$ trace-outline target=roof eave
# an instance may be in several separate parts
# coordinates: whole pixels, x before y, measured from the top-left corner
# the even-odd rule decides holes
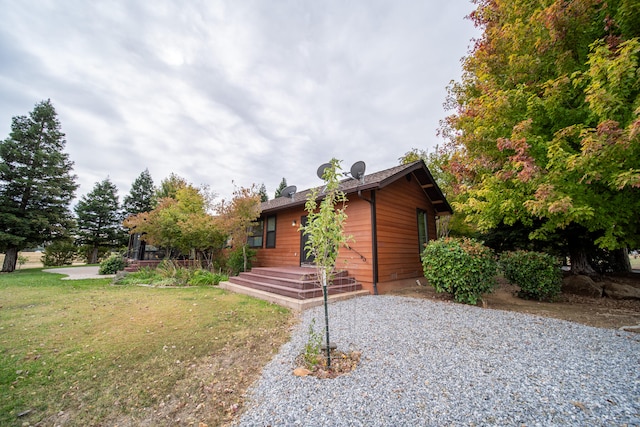
[[[401,178],[409,174],[413,174],[418,182],[423,188],[424,193],[432,202],[437,215],[451,215],[453,211],[441,190],[424,162],[421,160],[413,163],[382,180],[355,186],[343,190],[347,195],[365,191],[382,189]],[[288,203],[262,209],[261,212],[267,214],[306,205],[306,194],[304,198],[293,200]],[[431,196],[424,185],[430,185],[430,187],[435,194]],[[420,172],[425,175],[421,181]],[[319,201],[322,197],[322,192],[318,197]],[[298,193],[300,196],[305,193]]]

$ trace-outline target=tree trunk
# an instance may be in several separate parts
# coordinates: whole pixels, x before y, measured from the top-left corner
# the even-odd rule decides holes
[[[436,222],[436,226],[437,232],[436,234],[437,238],[445,238],[449,236],[450,232],[450,224],[451,218],[450,214],[445,216],[441,216],[437,217]]]
[[[247,258],[246,249],[246,245],[243,245],[243,272],[246,272],[247,270]]]
[[[204,268],[208,270],[211,270],[212,266],[212,259],[211,252],[209,251],[198,251],[199,256],[198,259],[200,260],[203,267]]]
[[[18,254],[18,247],[10,247],[6,251],[2,269],[2,272],[14,272],[17,262]]]
[[[89,264],[97,264],[98,260],[98,247],[96,246],[95,245],[92,249],[89,261]]]
[[[588,261],[587,254],[583,247],[571,247],[569,251],[570,253],[571,273],[575,275],[595,275],[596,273],[594,269],[591,266]]]
[[[623,249],[618,249],[612,252],[616,260],[615,265],[620,267],[620,273],[626,273],[631,272],[631,265],[629,257],[628,248],[621,248]]]

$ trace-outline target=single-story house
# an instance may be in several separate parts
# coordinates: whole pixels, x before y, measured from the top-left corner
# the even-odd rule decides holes
[[[436,217],[452,214],[452,209],[424,162],[421,160],[368,174],[359,179],[353,177],[342,180],[339,188],[347,195],[345,233],[353,238],[348,247],[340,249],[336,268],[345,271],[372,294],[382,293],[424,277],[420,256],[426,242],[436,238]],[[299,226],[306,221],[305,203],[310,190],[285,195],[262,203],[259,223],[249,241],[249,245],[258,251],[253,267],[299,268],[311,264],[304,251],[305,237]]]

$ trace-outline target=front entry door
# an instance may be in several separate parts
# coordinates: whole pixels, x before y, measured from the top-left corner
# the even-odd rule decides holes
[[[307,255],[305,248],[308,238],[305,232],[301,230],[300,237],[301,242],[300,257],[300,262],[301,266],[308,265],[312,265],[314,262],[314,255]],[[301,225],[304,227],[307,223],[307,215],[301,217]]]

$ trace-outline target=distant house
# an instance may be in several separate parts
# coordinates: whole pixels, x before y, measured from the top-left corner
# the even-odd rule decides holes
[[[436,216],[451,215],[451,208],[424,162],[422,160],[365,175],[362,179],[349,178],[342,181],[340,187],[348,199],[346,211],[348,216],[345,226],[345,233],[354,237],[349,247],[340,249],[337,268],[344,270],[372,294],[383,293],[394,288],[423,277],[420,254],[426,242],[436,238]],[[305,224],[306,218],[305,203],[310,189],[263,202],[260,221],[249,241],[250,246],[257,250],[257,259],[252,266],[285,268],[302,267],[313,263],[304,252],[305,236],[299,229],[300,224]]]

